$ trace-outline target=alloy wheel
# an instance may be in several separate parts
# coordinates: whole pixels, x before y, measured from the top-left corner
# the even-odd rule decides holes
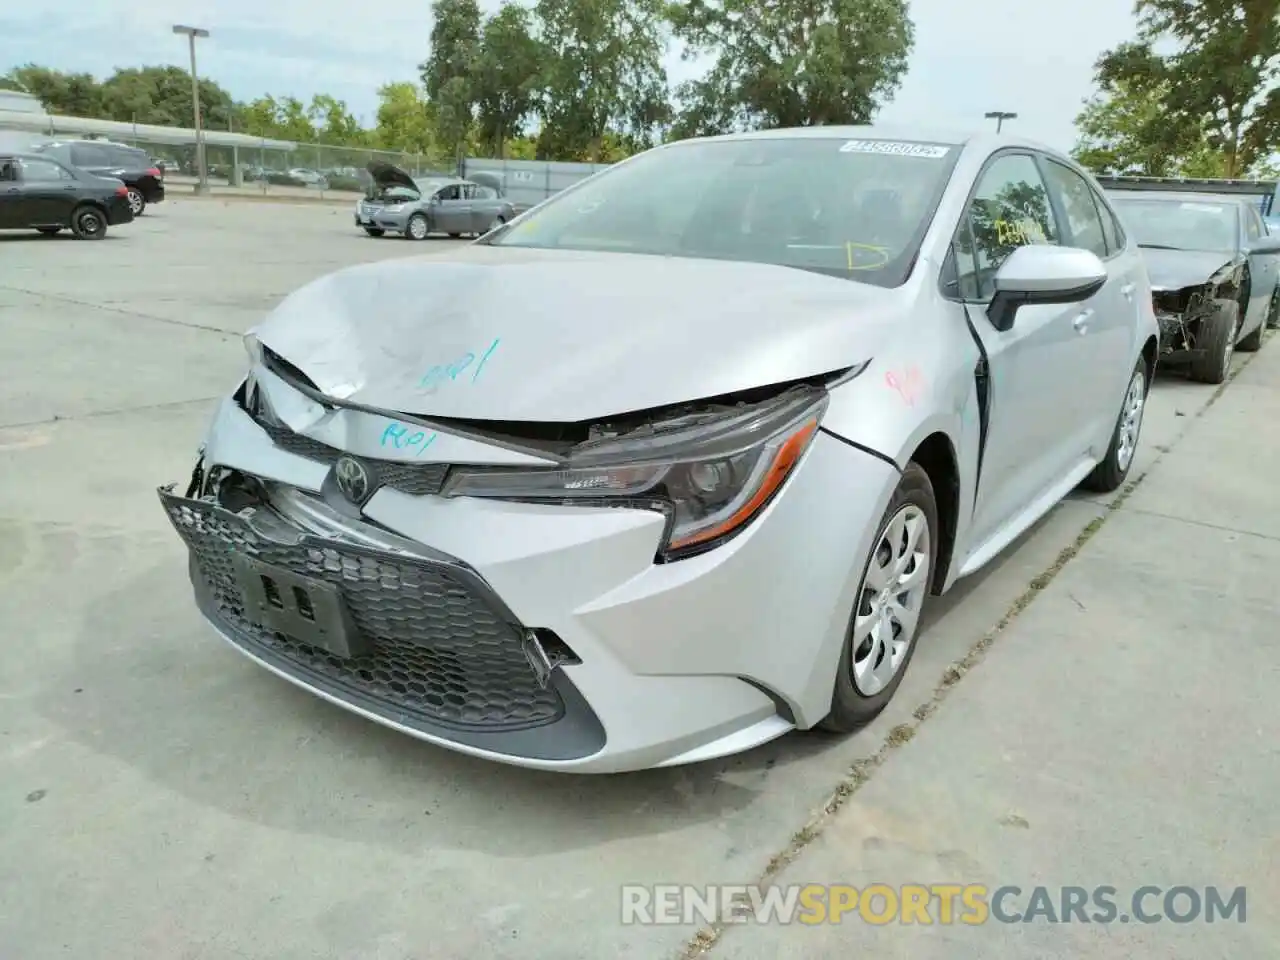
[[[412,238],[416,240],[423,240],[427,235],[427,225],[425,221],[420,218],[412,218],[409,223],[409,231]]]
[[[143,197],[139,191],[135,189],[130,189],[128,193],[128,203],[132,213],[136,217],[141,213],[144,207]]]
[[[1128,469],[1136,450],[1145,408],[1145,375],[1140,371],[1136,371],[1127,390],[1119,426],[1118,446],[1116,454],[1118,467],[1122,472]]]
[[[888,686],[900,669],[914,640],[920,613],[928,590],[931,564],[931,533],[925,512],[913,504],[907,504],[897,511],[883,530],[874,548],[862,586],[855,615],[851,647],[854,686],[864,696],[874,696]]]

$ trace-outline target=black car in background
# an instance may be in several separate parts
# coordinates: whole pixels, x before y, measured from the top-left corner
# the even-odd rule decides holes
[[[82,170],[64,165],[47,155],[0,153],[0,229],[34,229],[43,234],[52,235],[69,228],[78,239],[96,240],[105,237],[109,225],[129,224],[133,219],[128,187],[120,181],[99,177]]]
[[[147,205],[163,201],[165,195],[163,173],[145,151],[124,145],[103,141],[81,140],[47,142],[34,148],[36,152],[52,156],[64,165],[76,167],[96,175],[120,180],[129,188],[129,204],[135,217],[141,216]]]

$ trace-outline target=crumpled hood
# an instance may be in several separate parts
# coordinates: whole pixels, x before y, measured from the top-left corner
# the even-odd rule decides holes
[[[451,255],[407,258],[351,267],[313,282],[285,299],[254,333],[263,344],[301,370],[327,395],[379,409],[428,416],[489,420],[577,422],[705,398],[830,372],[868,360],[900,320],[900,292],[795,269],[755,264],[616,254],[551,251],[471,245]]]
[[[1230,262],[1232,258],[1229,252],[1174,250],[1143,248],[1141,252],[1147,268],[1152,287],[1156,290],[1176,290],[1206,282],[1217,270]]]

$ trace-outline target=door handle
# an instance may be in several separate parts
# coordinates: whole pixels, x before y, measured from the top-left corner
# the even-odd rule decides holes
[[[1088,323],[1092,316],[1094,311],[1090,309],[1078,314],[1073,322],[1073,327],[1081,335],[1087,334],[1088,330]]]
[[[1127,299],[1132,299],[1135,289],[1135,284],[1130,283],[1125,285],[1121,289],[1121,293]]]

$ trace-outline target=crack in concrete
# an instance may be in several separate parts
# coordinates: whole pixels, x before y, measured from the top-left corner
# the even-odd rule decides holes
[[[1280,542],[1280,536],[1241,529],[1225,525],[1173,516],[1161,512],[1133,507],[1132,513],[1151,517],[1243,536],[1276,542]]]
[[[226,394],[219,394],[214,396],[162,402],[108,410],[94,411],[65,416],[55,414],[50,418],[12,423],[0,423],[0,431],[18,429],[55,423],[72,422],[89,419],[150,411],[195,404],[212,403],[222,398]]]
[[[914,709],[912,722],[904,722],[891,729],[875,753],[869,757],[854,762],[848,774],[838,783],[825,804],[793,836],[788,845],[772,857],[754,884],[757,888],[767,887],[821,835],[843,805],[870,781],[875,771],[887,761],[892,753],[910,741],[922,726],[937,710],[962,678],[983,660],[997,639],[1083,548],[1111,515],[1120,509],[1145,478],[1153,472],[1166,455],[1189,431],[1190,424],[1170,446],[1160,453],[1141,476],[1127,483],[1110,503],[1098,504],[1106,511],[1087,525],[1072,543],[1062,550],[1055,562],[1034,579],[993,627],[971,646],[966,654],[946,668],[932,695]],[[677,954],[677,960],[690,960],[707,955],[718,944],[729,925],[718,921],[698,931]],[[1215,390],[1203,407],[1191,419],[1192,423],[1202,417],[1257,354],[1252,352]],[[747,897],[740,897],[742,907],[750,906]]]
[[[189,329],[215,333],[229,340],[236,339],[238,335],[214,326],[156,316],[130,309],[125,309],[98,303],[81,300],[71,297],[7,285],[0,285],[0,289],[7,290],[35,297],[39,297],[70,304],[117,314],[137,319],[143,319]]]

